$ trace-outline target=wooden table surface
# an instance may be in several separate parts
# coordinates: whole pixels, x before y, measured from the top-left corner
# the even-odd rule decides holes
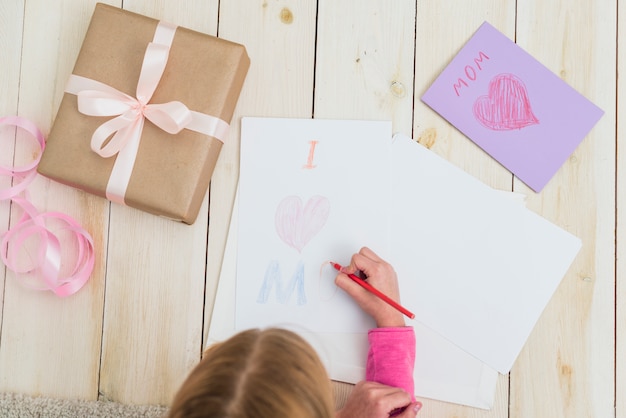
[[[79,293],[64,299],[23,288],[12,273],[0,268],[0,391],[76,399],[108,399],[131,404],[168,404],[188,371],[198,362],[209,324],[238,177],[239,123],[241,116],[392,120],[394,131],[405,133],[494,188],[525,193],[528,207],[582,239],[582,249],[540,319],[510,374],[499,376],[494,409],[486,411],[425,399],[421,417],[568,417],[626,417],[626,284],[621,278],[626,257],[618,257],[625,226],[619,208],[626,200],[624,189],[626,153],[617,152],[624,134],[618,110],[625,96],[616,76],[624,66],[626,37],[618,24],[626,11],[614,0],[469,0],[465,1],[303,0],[111,0],[110,4],[244,44],[252,62],[233,120],[230,137],[222,152],[198,221],[189,226],[146,214],[38,177],[30,187],[31,199],[40,211],[60,211],[77,218],[96,240],[96,266],[89,283]],[[422,94],[485,19],[604,110],[605,115],[541,193],[534,193],[419,100]],[[2,0],[0,4],[0,116],[17,114],[35,122],[47,136],[92,14],[95,0]],[[23,145],[4,142],[0,151],[1,165],[25,158]],[[17,211],[0,202],[0,231],[16,220]]]

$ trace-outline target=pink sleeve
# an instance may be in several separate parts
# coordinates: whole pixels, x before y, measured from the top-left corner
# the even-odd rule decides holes
[[[370,346],[368,354],[366,370],[366,380],[381,383],[390,386],[401,388],[413,396],[414,392],[414,385],[413,376],[415,357],[415,335],[412,327],[392,327],[388,328],[376,328],[369,331],[368,338]]]

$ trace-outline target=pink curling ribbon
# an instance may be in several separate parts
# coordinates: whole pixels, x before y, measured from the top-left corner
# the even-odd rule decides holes
[[[223,142],[227,135],[230,124],[219,118],[190,110],[181,102],[176,101],[160,104],[149,103],[166,66],[176,27],[159,21],[153,40],[147,46],[136,90],[136,98],[98,81],[72,74],[65,91],[77,95],[78,109],[81,113],[91,116],[117,116],[99,126],[93,134],[91,140],[91,149],[102,157],[107,158],[117,155],[106,189],[106,197],[115,203],[125,204],[124,199],[138,151],[145,119],[150,120],[154,125],[171,134],[178,134],[183,128],[211,136]]]
[[[22,218],[11,228],[0,236],[0,259],[25,284],[30,277],[29,286],[39,290],[49,290],[62,298],[76,293],[88,280],[93,270],[95,260],[93,240],[89,234],[72,218],[64,214],[53,212],[39,213],[31,203],[24,197],[27,187],[37,174],[36,169],[45,146],[45,141],[42,133],[32,122],[20,117],[9,116],[0,118],[0,125],[9,125],[24,129],[35,139],[41,150],[34,161],[21,167],[5,167],[0,165],[0,175],[12,177],[13,186],[0,191],[0,200],[10,201],[24,210]],[[47,220],[56,222],[63,226],[62,230],[67,231],[76,241],[74,254],[67,254],[61,240],[46,224]],[[67,269],[68,262],[68,258],[74,258],[73,267]],[[63,270],[70,270],[66,277]]]

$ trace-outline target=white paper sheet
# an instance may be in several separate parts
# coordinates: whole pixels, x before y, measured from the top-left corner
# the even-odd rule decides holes
[[[243,118],[240,173],[240,195],[239,232],[246,238],[238,242],[239,263],[237,270],[237,329],[274,324],[287,318],[314,332],[365,332],[374,324],[344,292],[338,292],[334,282],[335,272],[329,264],[331,260],[341,263],[349,262],[351,255],[364,245],[370,243],[383,252],[388,248],[388,230],[386,212],[389,205],[389,155],[391,143],[391,122],[261,118]]]
[[[400,277],[403,302],[412,307],[418,320],[488,365],[503,373],[509,372],[537,320],[581,247],[580,240],[524,207],[505,197],[404,135],[395,135],[392,147],[393,176],[391,241],[390,262]]]

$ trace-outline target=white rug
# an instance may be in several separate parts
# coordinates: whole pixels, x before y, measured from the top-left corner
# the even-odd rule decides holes
[[[9,393],[0,393],[0,418],[73,418],[77,417],[102,418],[165,418],[168,411],[168,407],[153,405],[126,405],[106,400],[92,401],[60,399],[41,397],[31,397],[26,395]],[[332,381],[336,405],[336,408],[341,408],[344,404],[354,385]]]
[[[143,406],[127,405],[109,401],[89,401],[57,399],[41,397],[31,397],[19,394],[0,393],[0,417],[7,418],[52,418],[99,417],[146,418],[160,418],[165,417],[168,409],[162,406],[142,405]]]

